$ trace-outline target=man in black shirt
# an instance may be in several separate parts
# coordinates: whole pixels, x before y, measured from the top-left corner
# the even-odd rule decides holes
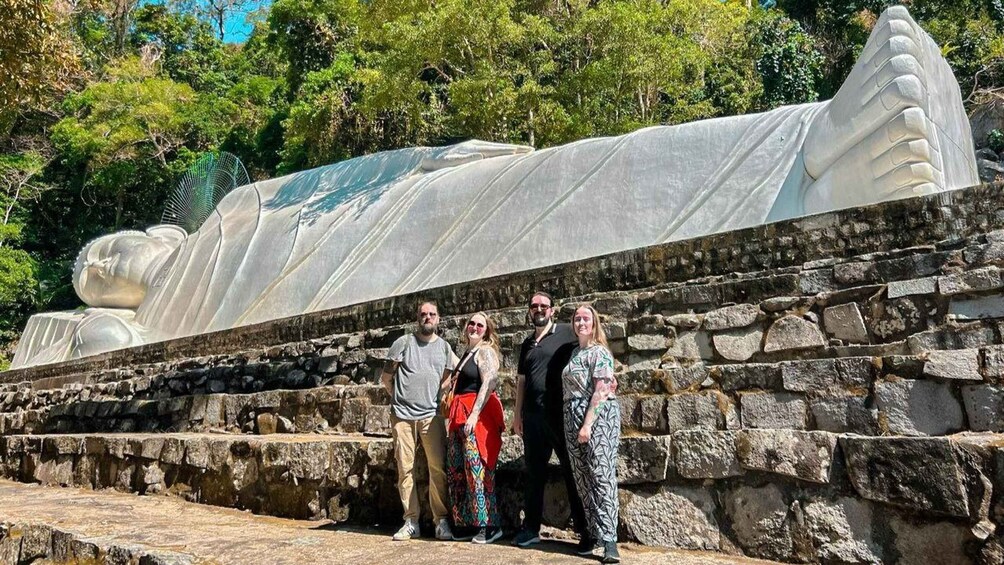
[[[570,325],[553,323],[553,299],[546,292],[537,292],[531,298],[529,305],[529,317],[536,331],[522,343],[519,362],[514,423],[514,431],[523,437],[527,474],[525,488],[523,529],[516,535],[515,544],[524,548],[538,542],[543,509],[543,493],[548,474],[546,469],[553,451],[557,454],[568,494],[572,519],[582,538],[580,550],[591,552],[594,544],[587,534],[582,504],[576,489],[564,440],[562,413],[562,389],[561,374],[578,342]]]

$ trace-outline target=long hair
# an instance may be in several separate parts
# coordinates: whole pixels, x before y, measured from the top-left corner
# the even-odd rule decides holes
[[[601,345],[609,350],[607,339],[600,320],[599,314],[591,304],[587,303],[579,303],[573,312],[573,330],[574,328],[574,313],[583,308],[587,309],[590,311],[593,318],[593,328],[591,340],[594,343]]]
[[[464,324],[461,333],[460,341],[464,346],[469,347],[469,339],[466,329],[467,325],[474,317],[479,315],[485,318],[486,324],[485,332],[481,340],[488,345],[495,353],[498,360],[501,362],[500,338],[499,338],[495,323],[486,313],[479,311],[471,315]]]

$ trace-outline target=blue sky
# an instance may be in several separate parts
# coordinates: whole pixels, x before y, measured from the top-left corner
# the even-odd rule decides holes
[[[270,5],[273,0],[250,0],[247,5],[242,11],[231,16],[225,24],[224,35],[224,40],[228,43],[236,43],[245,42],[253,27],[248,23],[248,15],[262,7],[266,7]]]
[[[239,11],[232,14],[227,20],[224,27],[224,41],[228,43],[242,43],[247,39],[253,27],[248,22],[248,16],[260,8],[266,7],[270,6],[273,0],[247,0],[246,5]],[[139,5],[156,4],[170,4],[169,0],[141,0]],[[195,0],[201,4],[206,0]]]
[[[263,7],[267,8],[271,4],[273,0],[248,0],[246,6],[240,11],[233,14],[225,24],[224,37],[224,41],[228,43],[240,43],[245,41],[253,28],[248,21],[250,14]],[[772,7],[776,4],[776,0],[757,0],[762,7],[768,8]],[[151,3],[164,0],[145,0]]]

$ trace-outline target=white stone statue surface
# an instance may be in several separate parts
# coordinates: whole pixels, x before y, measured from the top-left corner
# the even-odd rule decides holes
[[[766,113],[647,128],[619,137],[589,139],[544,150],[474,141],[441,148],[418,147],[375,154],[237,188],[223,199],[211,217],[192,235],[173,225],[107,235],[86,245],[74,270],[74,286],[89,310],[35,315],[30,319],[15,355],[14,368],[60,361],[129,346],[222,329],[424,289],[820,212],[979,184],[972,140],[957,83],[938,48],[900,6],[884,12],[848,79],[832,101],[776,109]],[[589,239],[568,237],[575,231],[592,233]]]

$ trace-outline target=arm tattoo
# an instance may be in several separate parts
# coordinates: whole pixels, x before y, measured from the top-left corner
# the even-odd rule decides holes
[[[595,384],[595,388],[590,405],[594,413],[598,415],[603,403],[607,402],[617,386],[609,380],[597,380]]]
[[[499,361],[493,350],[489,348],[481,348],[477,353],[474,360],[477,364],[481,375],[482,383],[473,407],[472,413],[479,414],[485,405],[490,394],[495,390],[498,380],[498,375]]]
[[[616,392],[617,382],[613,372],[613,360],[608,353],[603,352],[597,358],[592,360],[591,375],[594,385],[594,391],[589,406],[585,415],[583,425],[590,427],[606,403]]]

